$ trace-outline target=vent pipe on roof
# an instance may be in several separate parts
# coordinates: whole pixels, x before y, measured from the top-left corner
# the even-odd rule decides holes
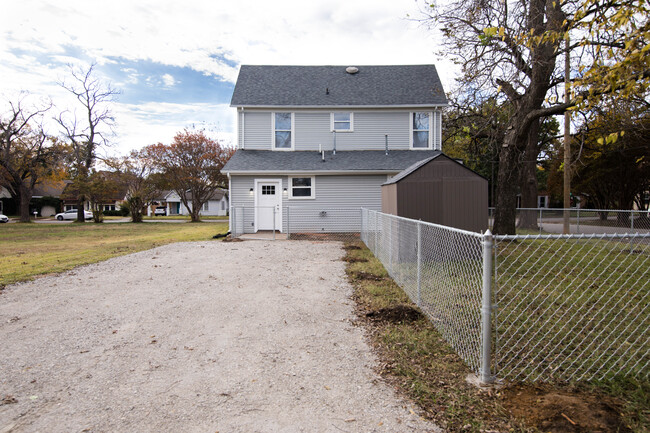
[[[336,131],[333,131],[333,155],[336,155]]]
[[[359,68],[354,66],[350,66],[346,68],[346,72],[352,75],[357,73],[359,70]]]
[[[385,134],[385,155],[388,155],[388,134]]]
[[[321,152],[322,158],[322,162],[325,162],[325,154],[324,150],[322,151]]]

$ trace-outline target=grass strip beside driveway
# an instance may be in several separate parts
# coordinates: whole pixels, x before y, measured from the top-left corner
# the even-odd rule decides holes
[[[403,291],[390,277],[383,266],[360,241],[345,245],[348,279],[353,286],[360,320],[370,330],[370,339],[382,363],[378,373],[419,404],[425,414],[446,430],[477,433],[494,432],[557,432],[588,431],[647,432],[650,425],[648,406],[650,399],[650,384],[646,381],[620,378],[604,383],[538,383],[534,384],[510,383],[499,389],[479,389],[467,383],[466,378],[471,371],[443,338],[429,319],[411,302]]]
[[[102,261],[110,258],[156,247],[162,245],[177,242],[207,240],[217,233],[226,233],[227,223],[207,224],[196,223],[178,224],[135,224],[131,223],[113,224],[74,223],[65,225],[11,224],[0,226],[0,249],[2,256],[0,263],[0,290],[5,285],[28,280],[38,275],[65,271],[77,266]]]

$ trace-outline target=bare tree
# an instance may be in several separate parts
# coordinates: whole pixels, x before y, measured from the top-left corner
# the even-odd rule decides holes
[[[162,187],[156,172],[157,166],[154,160],[149,157],[145,151],[132,151],[128,156],[121,158],[117,158],[106,161],[108,165],[119,173],[122,181],[126,186],[127,205],[130,211],[132,222],[139,223],[143,221],[143,209],[152,204],[160,194]]]
[[[95,77],[93,64],[86,70],[79,70],[70,66],[71,79],[67,82],[63,81],[59,84],[74,96],[82,107],[82,113],[78,119],[76,112],[63,112],[56,119],[63,130],[63,136],[71,148],[70,170],[78,195],[78,205],[77,222],[84,222],[84,204],[87,199],[88,181],[91,170],[95,162],[97,150],[100,146],[107,145],[109,136],[113,133],[114,119],[111,113],[109,106],[119,92]]]
[[[29,204],[32,197],[34,188],[39,181],[53,171],[55,163],[60,154],[54,140],[47,136],[43,129],[42,122],[43,115],[52,107],[51,103],[35,106],[25,107],[26,94],[21,94],[16,102],[8,101],[9,108],[0,119],[0,185],[5,186],[12,197],[19,203],[20,222],[30,222]]]

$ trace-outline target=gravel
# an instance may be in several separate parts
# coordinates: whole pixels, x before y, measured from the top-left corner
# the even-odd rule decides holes
[[[215,432],[425,432],[441,430],[418,416],[415,408],[400,398],[372,369],[376,362],[362,328],[355,326],[351,289],[345,278],[340,244],[302,241],[248,241],[237,243],[208,242],[172,244],[5,288],[0,297],[0,433],[45,431],[52,432],[154,431]]]

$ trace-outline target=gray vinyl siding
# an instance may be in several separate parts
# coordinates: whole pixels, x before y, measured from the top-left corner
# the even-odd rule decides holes
[[[409,150],[409,112],[363,112],[353,112],[353,132],[336,132],[336,139],[337,150],[381,150],[385,148],[385,133],[389,136],[389,149]],[[333,135],[331,131],[330,112],[303,112],[297,111],[295,117],[295,128],[296,150],[318,150],[320,144],[324,150],[331,150],[333,145]]]
[[[243,120],[244,124],[243,130],[244,132],[244,148],[250,150],[271,150],[272,131],[271,112],[255,112],[245,111]]]
[[[337,150],[383,150],[385,146],[385,135],[388,135],[389,149],[400,150],[409,150],[410,119],[408,111],[393,111],[380,110],[354,112],[353,132],[336,132]],[[295,116],[294,131],[295,151],[309,151],[318,150],[320,144],[324,150],[331,150],[333,146],[333,134],[330,129],[330,111],[308,111],[294,110]],[[244,111],[239,118],[240,122],[239,143],[243,148],[251,150],[272,150],[272,126],[271,111]],[[440,143],[441,119],[441,112],[434,112],[433,133],[434,145],[439,147]]]
[[[360,207],[381,211],[381,184],[387,180],[387,175],[333,175],[331,176],[315,176],[315,199],[289,199],[289,192],[282,192],[283,222],[283,232],[338,232],[358,232],[360,228]],[[237,231],[248,233],[254,231],[254,194],[249,191],[255,184],[255,179],[282,179],[282,190],[288,187],[288,176],[273,175],[269,176],[242,176],[232,175],[231,180],[231,203],[235,213],[239,214],[235,220]],[[308,176],[306,173],[299,176]]]

